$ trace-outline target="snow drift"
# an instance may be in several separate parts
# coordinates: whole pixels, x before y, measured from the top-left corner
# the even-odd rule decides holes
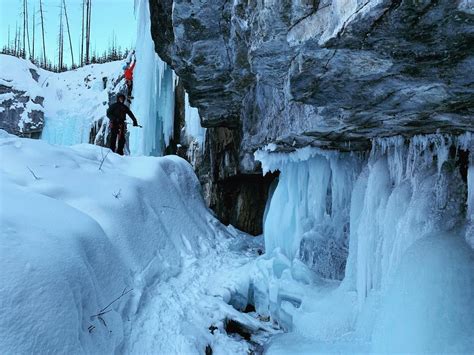
[[[123,346],[130,330],[129,320],[139,309],[148,291],[152,286],[180,273],[184,264],[207,254],[216,247],[215,239],[226,241],[229,235],[208,211],[203,202],[198,181],[188,163],[177,157],[154,158],[150,157],[123,158],[109,153],[108,149],[90,145],[67,147],[53,146],[43,141],[17,138],[2,131],[0,141],[1,168],[0,255],[1,264],[0,283],[0,353],[26,353],[51,351],[55,349],[70,353],[110,353]],[[101,318],[94,316],[123,292],[134,289],[111,306]]]

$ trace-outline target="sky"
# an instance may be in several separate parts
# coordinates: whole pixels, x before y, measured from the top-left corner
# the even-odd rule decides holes
[[[134,13],[134,0],[92,0],[91,50],[96,50],[99,55],[108,48],[115,34],[117,45],[129,48],[134,45],[136,34],[136,21]],[[47,56],[53,63],[57,63],[58,58],[57,49],[57,40],[59,25],[60,4],[64,0],[42,0],[43,4],[45,28],[45,41]],[[13,41],[16,25],[22,26],[23,22],[22,14],[23,0],[0,0],[0,48],[8,43],[8,31],[10,27],[10,37]],[[82,10],[82,0],[66,0],[66,4],[70,26],[72,44],[75,62],[78,62],[80,49]],[[35,10],[36,14],[35,55],[42,53],[40,16],[39,15],[39,0],[27,0],[30,19],[29,23],[30,39],[32,35],[32,16]],[[64,60],[67,65],[71,64],[69,41],[65,31]]]

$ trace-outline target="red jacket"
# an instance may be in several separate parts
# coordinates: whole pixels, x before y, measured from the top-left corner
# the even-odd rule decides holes
[[[135,60],[132,65],[126,69],[124,73],[125,79],[129,80],[133,80],[133,72],[136,62]]]

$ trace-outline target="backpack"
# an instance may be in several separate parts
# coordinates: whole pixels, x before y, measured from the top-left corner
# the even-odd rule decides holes
[[[106,112],[106,116],[112,121],[116,121],[118,119],[115,116],[113,111],[114,111],[112,106],[114,105],[109,106],[109,107]]]

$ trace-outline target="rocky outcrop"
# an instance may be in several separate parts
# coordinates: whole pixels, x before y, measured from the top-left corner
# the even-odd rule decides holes
[[[310,0],[236,1],[220,0],[204,1],[150,0],[153,36],[157,53],[176,71],[189,95],[191,103],[199,108],[203,126],[213,128],[207,133],[212,144],[229,146],[225,156],[209,148],[206,153],[216,166],[224,165],[225,177],[217,177],[213,182],[220,185],[225,180],[259,172],[259,167],[253,160],[253,151],[274,142],[277,150],[290,150],[307,145],[340,150],[367,150],[373,137],[440,132],[453,133],[474,129],[473,113],[474,93],[473,84],[474,6],[471,0]],[[228,135],[232,136],[232,144],[228,144]],[[232,132],[223,136],[223,129]]]
[[[44,125],[44,111],[43,104],[44,98],[40,96],[31,97],[27,92],[4,85],[0,85],[0,129],[4,130],[11,134],[19,136],[38,138]]]
[[[351,148],[367,146],[369,137],[378,136],[472,129],[473,96],[471,67],[474,62],[471,48],[474,40],[474,19],[471,1],[441,0],[320,0],[284,0],[247,2],[222,0],[204,1],[189,1],[151,0],[152,29],[158,54],[173,67],[182,80],[193,104],[199,107],[205,127],[243,125],[243,148],[251,150],[268,141],[278,141],[283,145],[314,145],[345,149],[350,141]]]

